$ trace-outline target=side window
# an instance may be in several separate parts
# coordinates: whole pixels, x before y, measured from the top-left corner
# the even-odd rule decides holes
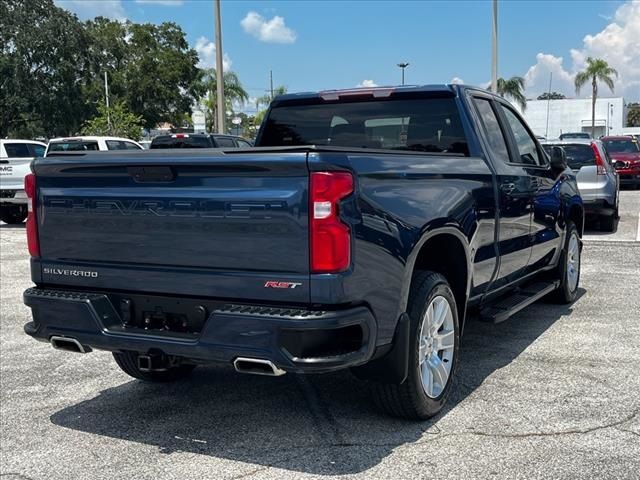
[[[215,140],[218,146],[221,147],[229,147],[234,148],[235,144],[233,139],[228,137],[216,137]]]
[[[502,105],[500,105],[504,113],[515,139],[518,151],[519,159],[519,163],[537,166],[545,163],[538,152],[535,141],[522,122],[516,115],[514,112]]]
[[[124,142],[125,148],[125,149],[130,150],[140,150],[140,148],[135,144],[131,142]]]
[[[24,158],[32,156],[27,145],[23,143],[6,143],[5,148],[8,158]]]
[[[251,144],[243,140],[239,139],[237,139],[238,147],[241,148],[250,148],[252,147]]]
[[[31,150],[32,148],[33,156],[38,157],[44,157],[45,151],[46,151],[46,147],[39,145],[35,144],[31,144],[30,146]]]
[[[510,161],[507,146],[500,125],[489,100],[481,98],[474,98],[474,102],[482,120],[489,145],[494,154],[507,164]]]
[[[108,150],[121,150],[126,149],[126,147],[125,143],[121,141],[111,140],[106,140],[106,143]]]

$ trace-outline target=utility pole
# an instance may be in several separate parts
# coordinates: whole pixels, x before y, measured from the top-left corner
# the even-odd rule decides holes
[[[225,110],[224,87],[223,54],[221,24],[221,15],[220,0],[214,0],[215,12],[215,34],[216,56],[216,72],[217,94],[217,105],[216,109],[217,117],[217,126],[218,133],[223,134],[225,133]]]
[[[409,66],[409,63],[405,62],[401,62],[403,63],[398,63],[397,66],[401,68],[402,73],[401,80],[401,85],[404,85],[405,83],[405,68]]]
[[[551,94],[552,76],[552,72],[550,72],[549,88],[548,93],[547,115],[546,122],[545,138],[548,138],[549,115],[550,106]]]
[[[273,77],[272,70],[270,70],[270,97],[271,101],[273,101],[274,95],[273,81]]]
[[[109,99],[108,84],[108,80],[107,73],[105,70],[104,74],[105,96],[105,102],[107,113],[107,122],[108,128],[110,135],[112,132],[112,130],[110,118],[110,104]]]
[[[498,75],[497,71],[498,53],[497,45],[498,37],[498,9],[497,0],[493,0],[493,26],[492,49],[492,75],[491,88],[492,92],[497,93],[497,81]]]

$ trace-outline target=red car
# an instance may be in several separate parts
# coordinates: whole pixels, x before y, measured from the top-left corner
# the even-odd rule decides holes
[[[601,137],[601,140],[614,163],[614,167],[619,175],[621,185],[626,184],[636,185],[636,189],[640,184],[640,145],[635,137],[630,135],[628,136],[609,136]]]

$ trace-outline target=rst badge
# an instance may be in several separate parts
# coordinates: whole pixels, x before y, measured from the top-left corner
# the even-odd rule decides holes
[[[302,285],[302,283],[292,282],[270,281],[266,281],[263,288],[285,289],[294,289]]]

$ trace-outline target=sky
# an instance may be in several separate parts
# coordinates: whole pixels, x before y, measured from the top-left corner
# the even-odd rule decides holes
[[[235,71],[251,97],[263,96],[269,88],[269,71],[273,72],[273,85],[285,85],[289,92],[312,91],[360,86],[397,85],[401,80],[400,62],[408,62],[404,77],[407,84],[460,83],[486,86],[490,80],[491,62],[492,4],[490,0],[460,1],[371,1],[305,0],[259,1],[221,0],[224,67]],[[622,1],[499,0],[498,5],[498,74],[502,77],[521,76],[525,78],[527,98],[533,98],[548,90],[552,73],[552,89],[570,97],[591,95],[589,85],[577,95],[573,84],[574,74],[583,68],[588,56],[606,59],[619,73],[613,94],[602,84],[599,96],[624,96],[626,101],[640,101],[640,0]],[[82,20],[101,15],[116,19],[156,23],[171,21],[179,24],[186,33],[188,41],[198,52],[202,66],[215,66],[213,0],[56,0],[56,4],[77,14]]]

